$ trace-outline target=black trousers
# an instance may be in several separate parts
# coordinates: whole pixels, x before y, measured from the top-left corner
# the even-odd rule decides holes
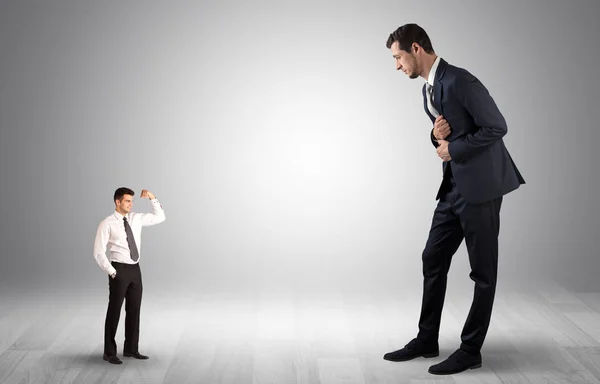
[[[440,199],[434,213],[428,239],[422,255],[424,283],[418,338],[426,342],[438,341],[441,316],[446,292],[447,276],[452,258],[464,238],[467,247],[471,269],[470,277],[474,282],[474,294],[472,304],[461,335],[461,349],[471,353],[476,353],[480,351],[487,333],[490,322],[497,281],[499,220],[502,197],[478,205],[468,204],[458,192],[450,169],[448,169],[444,180],[445,192]]]
[[[123,352],[138,353],[140,313],[142,294],[142,283],[141,272],[139,264],[128,264],[112,262],[113,267],[116,269],[117,273],[114,279],[109,276],[109,302],[106,316],[105,329],[104,354],[111,356],[116,356],[117,351],[115,337],[120,316],[123,300],[126,299],[125,312],[126,310],[125,323],[125,339]]]

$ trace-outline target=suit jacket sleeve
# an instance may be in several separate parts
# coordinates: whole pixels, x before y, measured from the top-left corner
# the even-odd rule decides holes
[[[434,147],[436,148],[440,145],[437,141],[437,140],[434,135],[433,133],[434,129],[432,128],[430,135],[431,140]]]
[[[497,140],[501,139],[507,132],[507,128],[506,121],[486,88],[477,78],[467,73],[458,75],[455,82],[451,89],[457,99],[465,108],[472,117],[475,124],[478,128],[474,133],[471,133],[450,142],[448,147],[449,153],[454,161],[460,162],[482,151]]]

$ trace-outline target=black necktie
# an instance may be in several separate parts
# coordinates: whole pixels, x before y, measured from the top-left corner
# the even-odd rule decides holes
[[[135,241],[131,228],[126,217],[123,218],[124,222],[125,232],[126,232],[128,245],[129,246],[131,259],[136,262],[139,258],[138,250]]]

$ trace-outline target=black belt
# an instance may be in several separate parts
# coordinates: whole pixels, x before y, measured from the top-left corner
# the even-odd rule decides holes
[[[114,266],[117,265],[127,268],[139,267],[139,263],[132,264],[116,262],[117,261],[112,261],[111,264],[112,265]]]

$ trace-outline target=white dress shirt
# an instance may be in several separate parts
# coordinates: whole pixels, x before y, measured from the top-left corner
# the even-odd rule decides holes
[[[116,272],[115,268],[110,263],[115,262],[130,264],[137,264],[141,258],[141,235],[142,227],[155,225],[164,221],[166,217],[161,205],[157,199],[151,200],[153,211],[152,213],[138,213],[130,212],[124,216],[116,211],[101,222],[97,230],[94,246],[94,257],[101,269],[110,275]],[[124,225],[123,217],[126,217],[131,228],[138,251],[139,257],[136,262],[131,259],[130,252]],[[106,252],[107,248],[109,252],[108,258]]]
[[[433,97],[431,93],[432,88],[434,84],[436,72],[440,62],[440,56],[438,56],[434,62],[430,70],[428,78],[426,87],[427,97],[427,105],[430,112],[434,117],[438,117],[439,113],[432,103]]]

